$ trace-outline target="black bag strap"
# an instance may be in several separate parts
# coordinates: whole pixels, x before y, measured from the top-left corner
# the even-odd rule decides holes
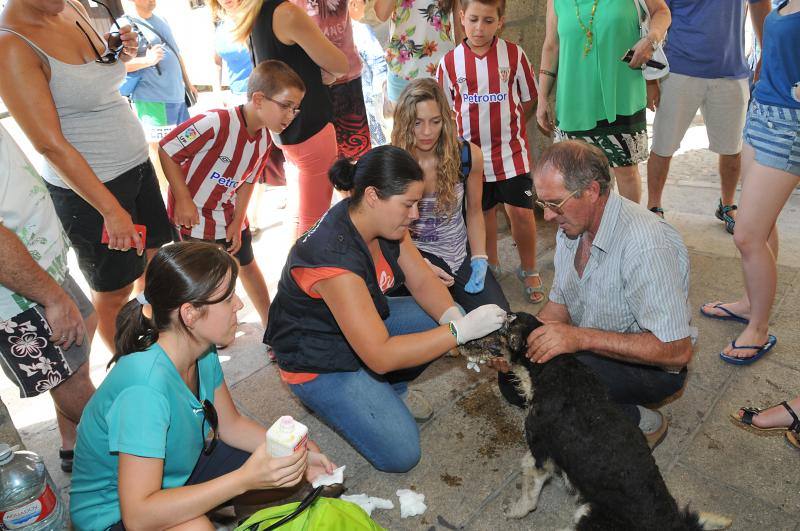
[[[183,63],[180,59],[180,56],[176,50],[172,46],[167,39],[166,39],[151,25],[142,19],[128,14],[122,15],[127,18],[131,21],[141,25],[148,29],[158,37],[172,52],[178,59],[179,63],[181,67],[182,77],[185,79],[189,78],[187,74],[183,69]]]
[[[466,180],[471,172],[472,166],[471,146],[470,142],[462,139],[461,140],[460,158],[461,160],[461,172],[462,182],[466,181]]]
[[[264,531],[271,531],[276,530],[296,517],[309,507],[321,496],[324,486],[322,485],[317,487],[303,499],[293,512],[287,515],[263,530]],[[257,531],[259,523],[254,523],[247,528],[247,531]]]

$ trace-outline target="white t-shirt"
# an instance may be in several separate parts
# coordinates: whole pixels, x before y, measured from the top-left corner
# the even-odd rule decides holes
[[[39,266],[45,269],[60,285],[67,275],[67,259],[68,241],[56,213],[54,206],[41,177],[7,131],[0,124],[0,224],[17,235]],[[35,303],[17,294],[0,284],[0,326],[5,321],[32,307]]]

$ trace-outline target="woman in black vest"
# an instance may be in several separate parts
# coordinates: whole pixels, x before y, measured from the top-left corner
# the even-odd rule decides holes
[[[265,341],[273,347],[284,380],[305,405],[346,438],[378,470],[403,473],[415,466],[420,457],[419,432],[413,416],[404,402],[408,393],[407,382],[420,374],[426,365],[457,345],[499,329],[507,313],[496,305],[483,305],[463,317],[446,288],[426,264],[408,236],[408,225],[418,217],[417,205],[424,190],[422,169],[406,151],[392,146],[380,146],[365,154],[354,167],[342,159],[329,172],[336,189],[349,192],[351,196],[330,209],[323,219],[298,240],[290,252],[280,280],[278,293],[272,304]],[[386,290],[404,283],[411,297],[385,297]]]

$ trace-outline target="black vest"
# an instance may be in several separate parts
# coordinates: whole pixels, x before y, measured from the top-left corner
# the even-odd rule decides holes
[[[272,347],[281,369],[291,372],[329,373],[358,370],[363,364],[347,341],[323,299],[314,299],[300,289],[291,274],[294,267],[337,267],[353,272],[364,280],[379,316],[385,320],[389,315],[388,301],[380,289],[371,255],[364,241],[352,223],[348,211],[349,199],[345,199],[330,209],[318,223],[298,239],[290,251],[279,281],[277,294],[270,306],[268,326],[263,340]],[[384,257],[393,271],[396,287],[403,283],[404,276],[397,262],[400,252],[400,242],[380,239],[379,244]]]

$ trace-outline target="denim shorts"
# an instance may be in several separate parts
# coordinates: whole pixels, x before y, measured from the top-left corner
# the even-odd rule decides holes
[[[744,131],[744,141],[755,149],[755,159],[759,164],[795,175],[800,176],[800,119],[800,109],[796,109],[762,104],[753,99],[750,106]]]

